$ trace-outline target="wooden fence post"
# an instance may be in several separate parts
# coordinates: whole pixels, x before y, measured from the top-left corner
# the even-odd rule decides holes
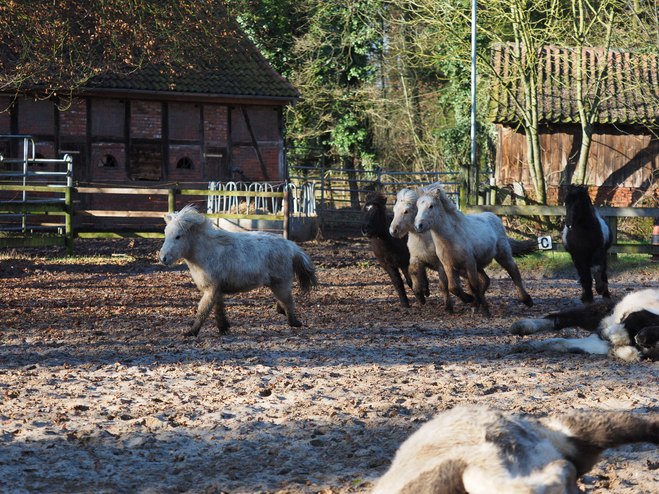
[[[176,194],[177,190],[175,188],[171,188],[169,189],[168,190],[168,212],[173,214],[176,210]]]
[[[290,233],[290,204],[289,206],[290,198],[290,191],[285,189],[283,200],[283,216],[284,214],[283,223],[283,235],[285,239],[289,239]]]
[[[74,254],[73,249],[73,233],[72,216],[73,212],[72,205],[72,187],[68,185],[65,189],[65,238],[66,256],[71,258]]]
[[[614,216],[604,217],[604,218],[607,223],[611,233],[613,239],[612,244],[615,245],[618,243],[617,237],[618,233],[618,218]],[[609,259],[615,259],[618,257],[617,253],[612,252],[608,254]]]

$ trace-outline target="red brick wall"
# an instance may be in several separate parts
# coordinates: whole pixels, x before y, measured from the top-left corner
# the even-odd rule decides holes
[[[9,109],[12,99],[8,97],[0,97],[0,134],[11,134],[11,117]]]
[[[168,109],[169,138],[175,140],[200,140],[200,128],[201,110],[199,104],[187,103],[169,103]]]
[[[125,115],[125,105],[123,100],[112,99],[108,98],[104,99],[94,97],[91,101],[91,128],[92,136],[97,136],[110,137],[124,139]]]
[[[135,138],[149,138],[158,139],[162,137],[162,106],[160,102],[142,101],[133,100],[131,104],[131,136]]]
[[[228,138],[228,107],[225,105],[218,105],[208,104],[204,106],[204,136],[205,140],[208,145],[224,147]]]
[[[50,100],[35,100],[34,98],[18,99],[18,134],[46,135],[54,135],[54,114],[55,110],[54,103]]]
[[[263,181],[264,179],[256,152],[253,147],[239,147],[233,149],[232,158],[232,166],[242,169],[245,176],[252,181]],[[261,147],[260,149],[268,171],[270,181],[280,181],[278,167],[278,150],[270,148],[265,148]]]
[[[87,102],[83,99],[75,99],[66,110],[60,112],[60,135],[67,136],[86,136],[87,130]]]

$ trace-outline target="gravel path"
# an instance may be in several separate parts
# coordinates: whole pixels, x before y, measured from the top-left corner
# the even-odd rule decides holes
[[[534,317],[579,303],[580,285],[568,276],[542,280],[540,273],[522,273],[536,306],[530,310],[518,302],[510,279],[494,277],[488,295],[492,318],[473,317],[469,307],[457,302],[455,315],[443,314],[435,275],[428,305],[399,308],[395,293],[363,239],[338,239],[302,244],[319,268],[320,287],[306,299],[297,298],[298,316],[305,326],[292,330],[275,310],[273,297],[265,289],[227,298],[227,314],[233,325],[230,335],[219,336],[211,317],[196,340],[179,336],[191,322],[199,296],[184,265],[170,270],[153,263],[159,243],[142,242],[138,247],[116,244],[95,250],[109,256],[114,250],[147,256],[136,261],[119,256],[106,263],[95,260],[46,262],[37,258],[0,260],[0,493],[327,493],[366,492],[384,471],[401,441],[437,412],[459,404],[482,403],[503,409],[541,415],[573,409],[659,412],[659,363],[628,364],[601,356],[507,353],[514,343],[548,336],[515,337],[508,334],[509,325],[523,317]],[[580,485],[586,493],[646,494],[659,492],[659,450],[643,443],[609,451]],[[658,287],[656,267],[649,266],[647,274],[612,277],[611,288],[617,296],[642,287]],[[574,337],[585,333],[567,329],[561,334]]]

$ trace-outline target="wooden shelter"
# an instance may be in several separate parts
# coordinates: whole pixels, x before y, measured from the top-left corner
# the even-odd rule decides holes
[[[586,182],[591,188],[591,195],[596,203],[617,206],[629,206],[639,199],[652,183],[659,178],[659,141],[656,133],[659,120],[659,59],[656,55],[632,53],[624,51],[587,48],[582,51],[581,61],[585,76],[584,83],[587,105],[593,95],[599,67],[605,67],[604,75],[599,80],[602,88],[588,161]],[[538,67],[538,112],[540,124],[539,135],[542,161],[548,189],[548,203],[554,204],[562,203],[562,187],[569,183],[579,158],[582,135],[577,104],[575,65],[579,59],[574,49],[548,46],[540,52]],[[511,45],[497,45],[493,52],[494,64],[509,92],[498,86],[492,93],[493,106],[492,120],[497,126],[498,135],[495,176],[496,184],[505,187],[519,182],[527,189],[533,189],[527,162],[527,143],[519,112],[516,108],[515,100],[523,102],[523,92],[510,55]]]

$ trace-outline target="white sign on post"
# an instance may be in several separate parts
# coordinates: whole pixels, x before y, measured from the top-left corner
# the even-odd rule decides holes
[[[551,236],[543,236],[537,238],[539,251],[540,250],[552,250],[553,246],[552,244],[552,240]]]

